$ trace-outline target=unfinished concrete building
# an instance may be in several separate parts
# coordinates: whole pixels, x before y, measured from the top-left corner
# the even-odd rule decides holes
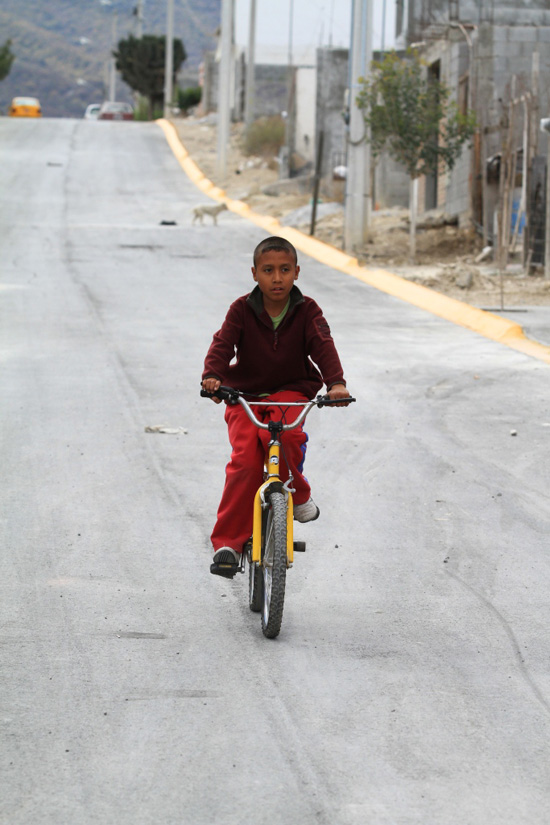
[[[529,194],[532,208],[537,196],[540,201],[529,222],[532,245],[540,215],[541,177],[541,155],[547,155],[547,137],[540,132],[540,117],[550,116],[550,65],[546,58],[550,45],[550,1],[544,0],[396,0],[396,48],[419,47],[431,74],[447,84],[460,107],[473,109],[477,115],[478,129],[470,149],[465,149],[451,173],[442,169],[420,182],[420,210],[437,208],[459,215],[462,221],[473,220],[489,240],[497,243],[497,216],[503,215],[503,227],[521,225],[522,211],[529,216]]]

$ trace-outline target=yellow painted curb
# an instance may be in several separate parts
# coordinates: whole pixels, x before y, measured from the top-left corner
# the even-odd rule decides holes
[[[173,124],[165,119],[158,119],[157,123],[163,131],[170,147],[188,177],[209,197],[226,203],[228,209],[259,226],[269,233],[287,238],[297,249],[331,268],[336,269],[373,287],[442,318],[546,363],[550,364],[550,347],[527,338],[521,326],[515,322],[449,297],[384,270],[360,267],[356,259],[341,251],[317,239],[305,235],[295,228],[282,226],[277,219],[253,212],[246,203],[228,198],[224,192],[207,179],[189,155],[182,143]]]

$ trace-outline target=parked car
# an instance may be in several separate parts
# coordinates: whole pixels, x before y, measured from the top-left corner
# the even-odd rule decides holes
[[[134,115],[133,110],[130,104],[119,102],[104,102],[101,106],[98,116],[98,120],[134,120]]]
[[[16,117],[41,117],[42,113],[40,103],[38,99],[33,97],[15,97],[11,102],[9,110],[9,116]]]
[[[84,119],[93,120],[97,120],[101,108],[101,104],[97,103],[87,105],[84,115]]]

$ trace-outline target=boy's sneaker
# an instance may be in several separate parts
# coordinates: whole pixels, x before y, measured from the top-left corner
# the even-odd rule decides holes
[[[213,560],[213,564],[239,564],[239,557],[236,552],[231,547],[225,546],[220,548],[214,553]]]
[[[319,509],[311,497],[308,501],[303,504],[295,506],[293,512],[295,520],[302,523],[309,522],[315,520],[319,517],[320,513]]]

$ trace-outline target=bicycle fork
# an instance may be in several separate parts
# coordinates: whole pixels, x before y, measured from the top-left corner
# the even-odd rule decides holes
[[[253,518],[252,561],[257,563],[261,562],[262,524],[262,510],[269,506],[269,496],[271,492],[282,492],[285,496],[287,504],[286,535],[287,557],[287,566],[291,566],[293,562],[294,543],[293,538],[293,500],[291,491],[288,485],[291,479],[285,484],[281,481],[279,473],[280,461],[280,451],[281,445],[275,433],[272,433],[272,438],[268,446],[267,477],[256,493],[254,501]]]

